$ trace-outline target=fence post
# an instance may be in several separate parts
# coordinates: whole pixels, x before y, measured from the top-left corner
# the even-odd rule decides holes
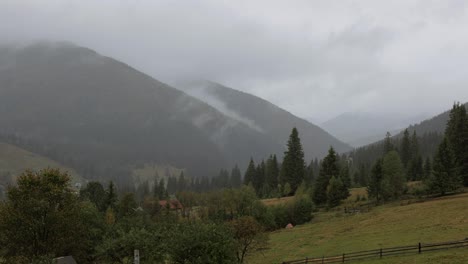
[[[342,262],[343,264],[345,261],[345,253],[343,253]]]
[[[307,264],[308,262],[308,257],[306,257],[306,262],[305,263]]]
[[[382,258],[382,248],[380,248],[380,258]]]
[[[324,256],[322,256],[322,264],[324,263]]]
[[[418,248],[418,253],[421,254],[421,244],[419,241]]]

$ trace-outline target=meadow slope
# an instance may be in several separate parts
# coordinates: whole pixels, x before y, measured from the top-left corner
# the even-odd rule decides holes
[[[306,257],[316,257],[336,255],[349,252],[404,245],[412,245],[421,242],[426,243],[447,241],[463,239],[468,237],[468,192],[462,194],[444,197],[420,203],[407,204],[407,202],[389,204],[373,208],[370,212],[351,215],[346,215],[341,211],[315,213],[314,219],[309,223],[289,230],[283,229],[270,234],[270,244],[266,250],[256,253],[250,257],[248,263],[280,263],[286,260],[300,259]],[[381,260],[372,260],[358,263],[468,263],[468,247],[463,249],[443,251],[410,256],[385,258]]]

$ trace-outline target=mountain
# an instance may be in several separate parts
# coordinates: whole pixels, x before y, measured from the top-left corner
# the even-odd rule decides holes
[[[411,133],[415,130],[418,135],[421,135],[425,133],[429,133],[433,132],[437,133],[442,134],[445,132],[446,125],[449,119],[450,110],[448,110],[444,112],[429,119],[427,119],[417,124],[409,126],[408,129]],[[468,109],[468,102],[463,105]]]
[[[335,138],[319,127],[286,111],[267,101],[256,96],[233,89],[211,81],[192,81],[188,82],[177,82],[174,86],[195,97],[209,104],[230,117],[244,124],[274,140],[277,144],[281,144],[285,151],[285,144],[294,126],[298,129],[305,154],[308,161],[316,157],[320,158],[325,156],[330,146],[332,146],[339,152],[349,151],[351,147]],[[276,153],[282,155],[282,151],[278,150]]]
[[[149,164],[168,164],[173,167],[187,170],[191,176],[211,176],[221,168],[227,168],[237,162],[247,162],[250,157],[260,158],[282,147],[260,132],[237,120],[226,116],[207,104],[148,76],[119,61],[101,55],[89,49],[66,43],[38,43],[29,46],[0,48],[0,141],[7,142],[53,159],[80,172],[84,177],[125,181],[134,169]]]
[[[419,147],[419,151],[424,158],[433,156],[442,140],[449,117],[450,109],[429,119],[427,119],[417,124],[411,125],[407,127],[407,128],[411,136],[415,130],[418,137]],[[383,150],[383,139],[364,146],[360,147],[349,153],[356,165],[365,164],[370,165],[374,163],[377,158],[381,157]],[[403,136],[403,132],[401,132],[392,136],[392,142],[398,149],[401,144],[401,140]],[[468,108],[468,102],[464,106]]]
[[[423,114],[407,117],[400,114],[375,114],[360,112],[346,112],[321,124],[322,127],[331,134],[355,147],[363,146],[382,139],[388,130],[392,135],[398,133],[409,125],[423,120],[428,117]]]

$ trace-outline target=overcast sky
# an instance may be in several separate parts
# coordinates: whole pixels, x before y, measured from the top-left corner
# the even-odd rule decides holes
[[[344,112],[356,111],[393,112],[436,113],[449,108],[454,101],[468,102],[468,1],[430,0],[370,1],[311,1],[200,0],[150,0],[108,0],[46,1],[0,0],[0,39],[7,42],[38,40],[65,40],[93,49],[104,55],[116,58],[162,81],[171,82],[176,79],[209,79],[262,97],[302,117],[324,120]]]

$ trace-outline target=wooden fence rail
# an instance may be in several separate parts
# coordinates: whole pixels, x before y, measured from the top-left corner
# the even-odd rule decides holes
[[[308,263],[312,264],[317,263],[343,263],[351,261],[366,259],[371,258],[381,258],[387,256],[407,254],[420,254],[425,252],[455,248],[468,247],[468,237],[463,240],[455,241],[451,241],[436,243],[419,243],[415,245],[402,246],[389,248],[383,248],[371,250],[352,252],[334,256],[309,258],[287,261],[281,262],[284,264],[297,264]]]

